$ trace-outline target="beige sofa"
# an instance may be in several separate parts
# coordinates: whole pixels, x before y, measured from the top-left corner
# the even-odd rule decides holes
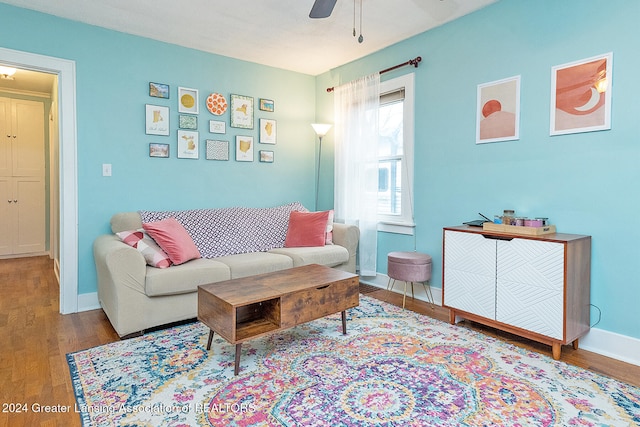
[[[355,273],[355,259],[359,236],[358,227],[335,223],[333,231],[333,244],[319,247],[275,248],[264,252],[242,253],[209,259],[201,258],[162,269],[148,266],[143,256],[140,252],[124,243],[115,234],[101,235],[94,242],[94,255],[97,272],[99,301],[115,330],[121,337],[142,332],[153,327],[197,317],[197,285],[222,281],[309,264],[320,264]],[[142,228],[142,222],[139,212],[116,213],[110,220],[112,233]]]

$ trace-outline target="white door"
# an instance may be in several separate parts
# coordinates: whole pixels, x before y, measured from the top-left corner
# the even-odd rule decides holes
[[[510,241],[498,241],[497,260],[497,293],[496,320],[511,325],[557,339],[563,339],[564,291],[564,244],[516,238]]]
[[[444,289],[443,298],[444,305],[482,316],[491,319],[495,318],[495,277],[496,255],[496,241],[479,234],[445,230],[444,245]]]
[[[13,197],[12,178],[0,176],[0,218],[3,220],[0,220],[0,255],[7,255],[12,253],[13,247],[13,237],[12,239],[13,222],[9,220],[12,211],[13,203]]]
[[[45,203],[44,205],[45,193],[44,182],[41,178],[35,177],[14,177],[14,198],[12,208],[15,214],[14,225],[14,243],[13,254],[19,254],[44,252],[45,248]]]

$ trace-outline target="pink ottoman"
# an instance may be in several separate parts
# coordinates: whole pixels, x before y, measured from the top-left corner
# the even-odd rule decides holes
[[[389,280],[387,290],[392,290],[395,285],[396,280],[405,282],[403,301],[403,309],[405,306],[407,284],[411,283],[412,298],[414,298],[414,283],[418,282],[423,284],[429,302],[433,305],[433,298],[430,289],[429,282],[431,278],[432,270],[432,259],[429,255],[416,252],[392,252],[388,254],[388,272]],[[393,284],[390,283],[393,278]]]

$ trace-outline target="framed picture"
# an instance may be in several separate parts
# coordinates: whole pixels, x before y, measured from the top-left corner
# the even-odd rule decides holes
[[[520,98],[520,76],[508,78],[478,85],[477,92],[476,144],[514,140],[519,140]]]
[[[254,160],[253,157],[254,148],[253,147],[253,136],[236,136],[236,161],[244,161],[251,162]]]
[[[197,159],[199,158],[198,143],[199,136],[197,131],[178,130],[178,147],[177,156],[178,158]]]
[[[276,144],[276,121],[269,119],[264,119],[260,118],[260,138],[259,142],[265,144]]]
[[[145,127],[145,133],[149,135],[159,135],[168,136],[170,127],[169,124],[169,107],[146,104]]]
[[[180,115],[179,118],[179,128],[184,129],[190,129],[197,130],[198,124],[198,118],[197,116],[187,115]]]
[[[606,130],[611,129],[612,56],[612,52],[606,54],[552,67],[551,85],[550,128],[550,134],[555,135]]]
[[[226,123],[223,121],[210,120],[209,123],[209,131],[210,133],[221,134],[225,134],[226,132]]]
[[[261,111],[274,112],[274,101],[269,99],[260,98],[259,101],[259,108]]]
[[[206,159],[210,160],[229,161],[229,141],[215,140],[206,140]]]
[[[178,100],[179,108],[178,110],[180,113],[197,114],[199,113],[199,105],[198,90],[189,88],[179,87],[178,90]]]
[[[231,108],[230,126],[237,128],[252,129],[254,128],[253,115],[253,97],[231,94],[230,104]]]
[[[262,162],[269,163],[273,163],[274,161],[274,151],[260,150],[259,153],[259,161]]]
[[[170,148],[169,144],[163,143],[149,143],[149,157],[169,158],[169,155]]]
[[[149,85],[149,96],[153,97],[162,98],[168,99],[170,95],[169,89],[169,85],[165,84],[156,83],[150,82]]]

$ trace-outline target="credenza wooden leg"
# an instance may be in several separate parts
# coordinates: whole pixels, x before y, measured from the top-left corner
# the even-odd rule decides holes
[[[346,311],[342,311],[341,313],[342,317],[342,323],[343,335],[345,335],[347,334],[346,323]]]
[[[579,346],[579,339],[575,339],[572,344],[574,350],[578,350]]]
[[[240,360],[242,343],[238,343],[237,345],[236,343],[235,358],[235,362],[234,375],[238,375],[239,371]]]
[[[209,336],[208,335],[208,340],[206,349],[209,350],[210,350],[214,333],[213,329],[210,329]]]
[[[559,360],[561,355],[561,344],[556,342],[552,343],[552,356],[554,360]]]

